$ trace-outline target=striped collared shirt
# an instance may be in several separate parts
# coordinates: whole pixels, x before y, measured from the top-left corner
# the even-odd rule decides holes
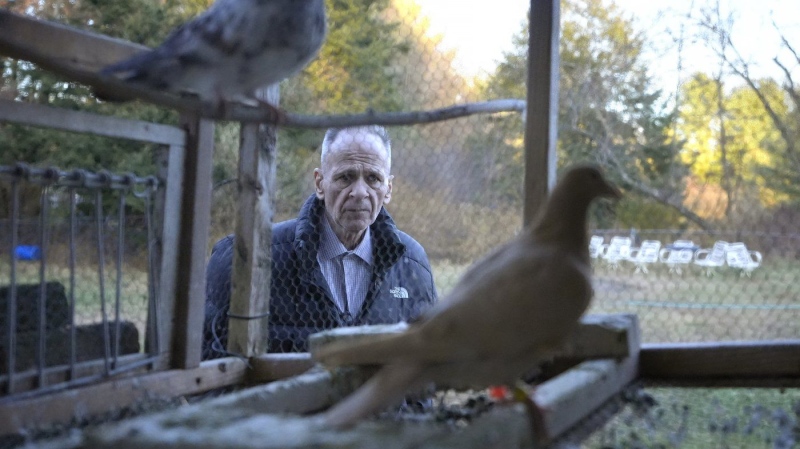
[[[321,239],[317,257],[322,273],[328,284],[337,307],[343,312],[353,317],[357,316],[365,300],[371,278],[373,257],[372,252],[371,232],[368,227],[362,240],[354,250],[348,251],[337,237],[328,221],[327,216],[323,215]]]

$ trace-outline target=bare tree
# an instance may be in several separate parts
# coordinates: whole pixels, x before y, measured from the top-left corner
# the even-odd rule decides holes
[[[756,95],[781,138],[781,146],[771,149],[780,162],[769,166],[761,167],[764,179],[778,189],[788,193],[796,194],[800,193],[796,187],[800,182],[800,149],[797,144],[800,139],[800,127],[797,122],[800,118],[800,92],[794,80],[797,67],[800,67],[800,55],[777,25],[773,22],[774,27],[780,37],[781,44],[772,60],[783,77],[780,84],[785,96],[791,103],[788,114],[778,113],[784,108],[776,103],[783,100],[767,94],[765,87],[769,80],[761,79],[753,75],[754,65],[743,56],[733,39],[733,28],[734,22],[730,15],[722,14],[719,0],[711,7],[703,10],[694,20],[704,33],[709,46],[720,59],[720,65],[725,67],[731,74],[738,78]],[[783,48],[791,57],[789,61],[777,54]]]

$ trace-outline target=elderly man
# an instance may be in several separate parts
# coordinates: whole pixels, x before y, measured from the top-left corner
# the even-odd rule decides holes
[[[384,207],[392,197],[391,146],[388,134],[382,126],[328,129],[322,144],[321,167],[314,170],[315,193],[302,205],[298,218],[274,224],[272,242],[272,282],[270,293],[269,352],[307,351],[307,336],[321,330],[351,325],[391,323],[413,320],[437,299],[429,261],[422,246],[411,237],[398,229]],[[214,358],[225,354],[232,259],[233,236],[227,236],[215,244],[207,269],[207,294],[203,359]]]

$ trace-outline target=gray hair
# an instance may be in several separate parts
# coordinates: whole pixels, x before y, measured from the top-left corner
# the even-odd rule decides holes
[[[389,168],[391,168],[391,160],[392,156],[391,147],[391,141],[388,132],[383,126],[377,125],[367,125],[365,126],[346,127],[336,128],[329,128],[326,132],[322,144],[320,161],[322,165],[330,150],[330,146],[343,131],[359,131],[377,136],[382,142],[387,154],[387,160]]]

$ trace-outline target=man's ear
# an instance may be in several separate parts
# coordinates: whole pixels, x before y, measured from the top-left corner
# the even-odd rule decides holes
[[[393,187],[393,185],[392,181],[394,177],[393,175],[390,175],[388,179],[387,193],[385,194],[383,203],[386,204],[390,203]]]
[[[324,198],[324,190],[321,183],[322,183],[323,177],[322,173],[320,168],[314,168],[314,177],[315,193],[317,198],[321,200],[325,199]]]

